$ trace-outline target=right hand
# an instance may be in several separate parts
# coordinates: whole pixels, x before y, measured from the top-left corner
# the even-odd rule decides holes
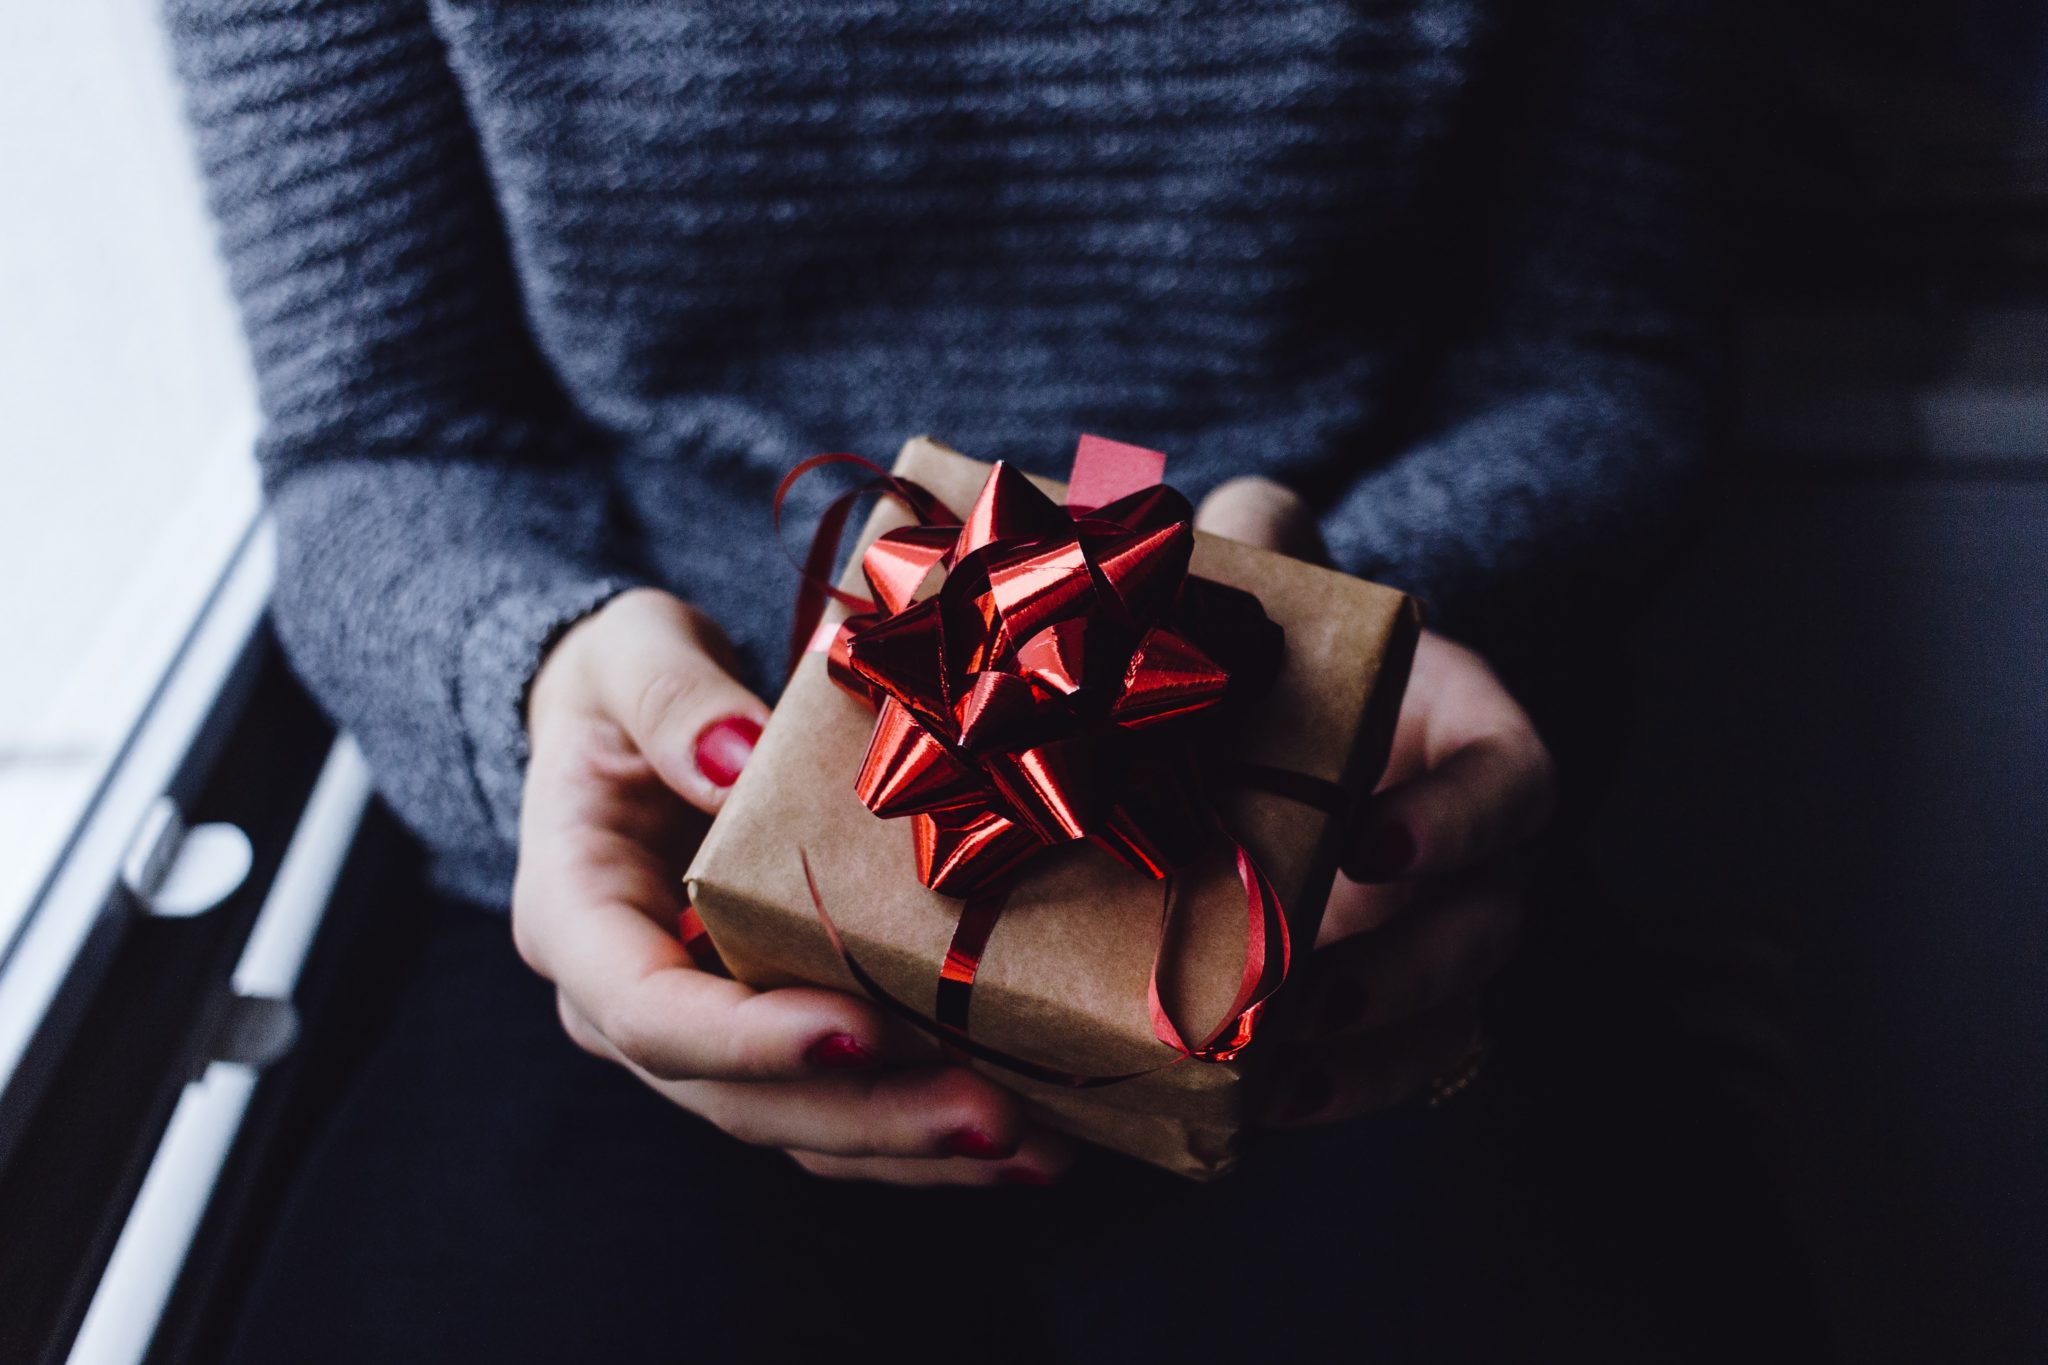
[[[1446,1075],[1469,1074],[1481,1054],[1480,997],[1515,949],[1524,914],[1517,867],[1519,852],[1544,824],[1554,800],[1554,761],[1527,716],[1480,655],[1429,630],[1419,640],[1381,786],[1360,811],[1321,925],[1315,952],[1300,966],[1300,1028],[1289,1056],[1277,1068],[1270,1121],[1284,1125],[1330,1122],[1409,1100]],[[1208,496],[1197,513],[1196,527],[1314,562],[1328,563],[1310,507],[1296,494],[1273,481],[1251,477],[1228,481]]]
[[[569,629],[547,654],[528,695],[529,757],[511,927],[520,956],[555,986],[562,1024],[578,1047],[623,1066],[658,1093],[744,1142],[785,1149],[806,1170],[822,1176],[919,1184],[1044,1183],[1072,1160],[1072,1141],[1028,1124],[1015,1097],[967,1069],[924,1061],[898,1065],[883,1018],[870,1003],[824,988],[757,990],[695,968],[678,941],[682,864],[708,816],[716,812],[767,717],[767,707],[730,676],[730,645],[704,614],[664,592],[628,590]]]

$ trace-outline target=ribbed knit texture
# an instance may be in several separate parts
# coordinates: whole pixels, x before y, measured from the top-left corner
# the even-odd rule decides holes
[[[765,516],[772,481],[805,453],[848,448],[884,460],[912,433],[1058,473],[1082,429],[1167,449],[1172,479],[1193,495],[1238,472],[1266,472],[1312,497],[1339,565],[1421,591],[1445,627],[1494,645],[1598,606],[1662,536],[1704,443],[1710,58],[1715,37],[1677,5],[1281,0],[796,0],[428,4],[421,0],[170,0],[170,26],[267,414],[261,454],[283,549],[276,621],[295,667],[367,750],[388,798],[436,852],[445,888],[500,903],[508,890],[523,757],[522,695],[542,649],[560,628],[628,582],[659,582],[722,618],[767,686],[792,583]]]

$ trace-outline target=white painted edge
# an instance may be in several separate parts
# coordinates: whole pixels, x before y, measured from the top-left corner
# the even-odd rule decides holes
[[[186,1086],[120,1235],[68,1358],[75,1365],[123,1365],[144,1360],[247,1112],[259,1073],[248,1064],[212,1061],[202,1077]],[[344,735],[332,745],[231,978],[235,994],[289,1000],[372,797],[369,769],[356,743]]]
[[[338,876],[359,831],[373,793],[369,767],[355,742],[345,735],[335,741],[312,790],[232,977],[233,991],[240,996],[290,1000],[314,938],[327,911]]]
[[[249,1105],[257,1080],[257,1070],[243,1063],[215,1062],[183,1091],[67,1357],[71,1365],[127,1365],[143,1361]]]

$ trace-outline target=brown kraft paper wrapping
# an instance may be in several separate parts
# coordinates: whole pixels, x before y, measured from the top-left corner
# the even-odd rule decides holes
[[[1095,1089],[1060,1088],[977,1060],[975,1068],[1023,1097],[1041,1122],[1198,1180],[1231,1168],[1272,1025],[1232,1062],[1181,1060],[1154,1036],[1146,1002],[1165,888],[1084,844],[1041,854],[1018,874],[981,964],[968,1028],[976,1040],[1010,1055],[1082,1075],[1147,1074]],[[861,993],[825,934],[805,884],[800,848],[847,949],[890,994],[928,1013],[960,903],[927,890],[915,877],[909,821],[878,819],[856,797],[853,782],[873,729],[874,711],[830,680],[821,653],[804,657],[686,875],[688,893],[722,958],[739,979],[758,988],[808,983]],[[1285,633],[1284,662],[1272,690],[1227,740],[1238,758],[1335,782],[1356,802],[1382,770],[1420,624],[1416,603],[1399,591],[1198,532],[1190,572],[1253,592]],[[1179,905],[1161,971],[1161,999],[1186,1035],[1196,1038],[1218,1023],[1238,988],[1245,948],[1244,892],[1226,848],[1176,876]],[[1225,824],[1265,869],[1285,908],[1299,966],[1311,946],[1333,878],[1343,821],[1280,794],[1223,789],[1216,796]],[[959,512],[971,505],[990,467],[922,437],[905,444],[894,469]],[[858,548],[909,518],[889,500],[868,520]],[[856,552],[843,586],[865,593]],[[1064,485],[1034,477],[1039,487],[1063,501]]]

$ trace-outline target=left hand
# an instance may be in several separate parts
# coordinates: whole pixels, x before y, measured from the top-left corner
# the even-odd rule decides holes
[[[1419,642],[1385,776],[1354,822],[1313,955],[1303,967],[1296,1045],[1277,1075],[1268,1120],[1281,1126],[1326,1122],[1401,1103],[1465,1061],[1479,1043],[1479,992],[1511,957],[1524,915],[1515,855],[1546,821],[1554,800],[1554,763],[1527,717],[1479,655],[1427,630]],[[1265,479],[1245,478],[1225,483],[1201,503],[1197,528],[1306,559],[1324,558],[1313,518],[1297,495]]]

